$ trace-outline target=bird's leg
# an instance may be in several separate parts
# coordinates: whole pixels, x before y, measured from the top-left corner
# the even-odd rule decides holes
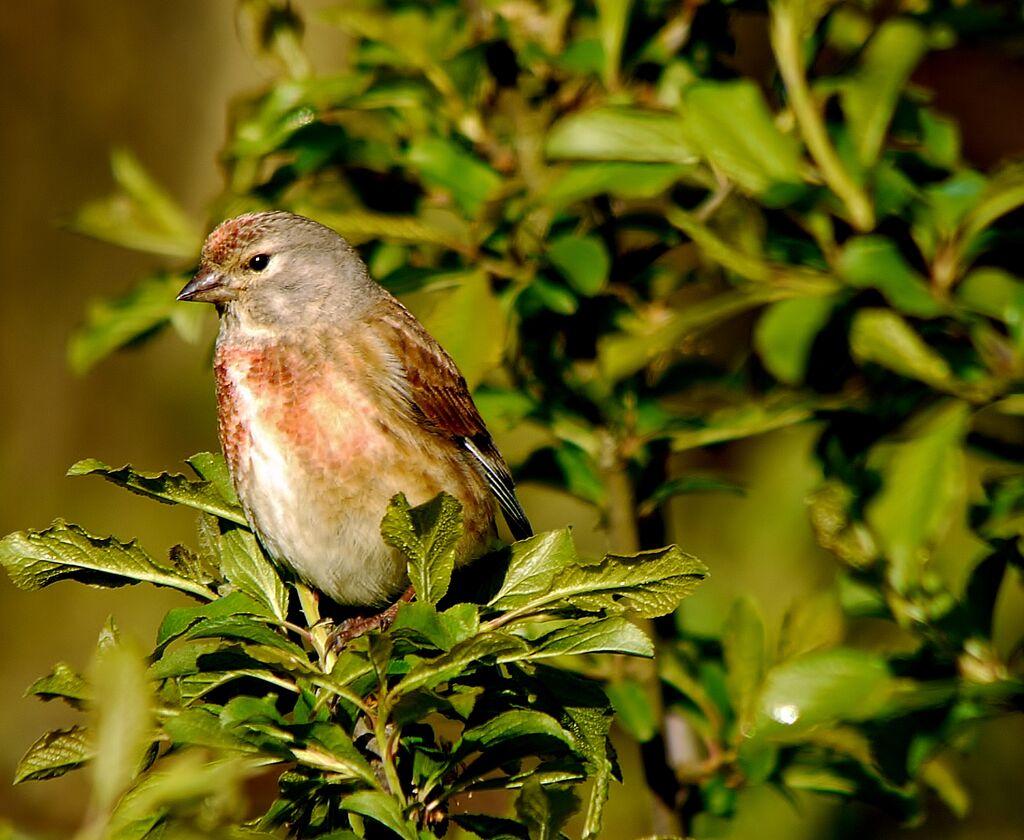
[[[352,640],[372,630],[382,630],[387,628],[394,620],[401,604],[411,601],[415,593],[413,587],[409,586],[407,590],[392,604],[380,613],[367,616],[354,616],[339,623],[331,633],[327,643],[328,649],[338,653]]]

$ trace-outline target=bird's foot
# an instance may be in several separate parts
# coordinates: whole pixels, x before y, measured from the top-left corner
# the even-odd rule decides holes
[[[414,595],[414,590],[411,585],[397,601],[381,612],[366,616],[355,616],[338,623],[327,639],[327,649],[335,653],[340,653],[352,640],[361,636],[370,631],[387,629],[394,620],[401,605],[411,600]]]

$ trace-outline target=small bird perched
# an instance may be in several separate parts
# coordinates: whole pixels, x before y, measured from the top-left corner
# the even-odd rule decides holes
[[[496,447],[452,358],[397,299],[371,278],[363,261],[340,235],[313,220],[285,212],[261,212],[226,220],[209,235],[203,247],[199,272],[179,293],[178,300],[215,303],[221,318],[214,359],[220,440],[237,493],[247,518],[271,557],[340,605],[380,606],[394,600],[408,585],[405,559],[382,541],[379,526],[391,496],[403,491],[412,505],[424,503],[445,490],[463,505],[464,534],[456,548],[457,566],[485,553],[495,541],[496,501],[517,540],[533,533],[518,501],[509,469]]]

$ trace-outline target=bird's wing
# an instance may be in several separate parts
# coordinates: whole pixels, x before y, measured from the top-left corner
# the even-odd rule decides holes
[[[472,399],[466,381],[449,355],[413,316],[402,305],[382,307],[378,312],[380,321],[390,327],[398,357],[402,363],[408,397],[414,408],[441,433],[453,439],[471,455],[479,466],[491,491],[497,499],[513,537],[518,540],[532,536],[533,530],[517,498],[513,480],[508,467],[493,441]]]

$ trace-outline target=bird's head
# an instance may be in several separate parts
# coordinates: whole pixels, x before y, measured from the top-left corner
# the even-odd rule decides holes
[[[280,211],[246,214],[223,222],[209,235],[203,247],[199,271],[178,295],[178,300],[214,303],[222,313],[234,313],[255,324],[277,325],[290,322],[307,322],[325,313],[336,318],[351,314],[367,303],[376,284],[367,276],[365,265],[348,243],[332,230],[308,218]]]

